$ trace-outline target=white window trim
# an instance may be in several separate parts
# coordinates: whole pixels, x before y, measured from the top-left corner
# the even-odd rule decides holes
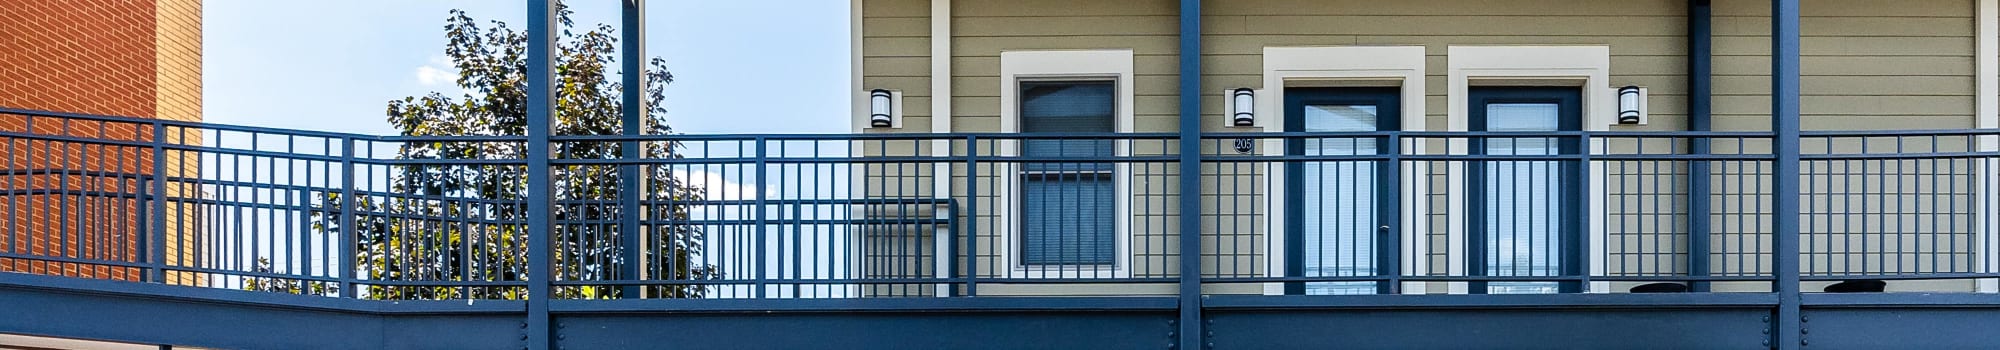
[[[1285,131],[1284,91],[1287,86],[1361,86],[1400,87],[1401,108],[1400,123],[1403,131],[1424,131],[1426,126],[1425,46],[1391,46],[1369,47],[1353,46],[1349,47],[1266,47],[1263,52],[1263,88],[1256,91],[1258,98],[1255,119],[1258,127],[1275,132]],[[1286,175],[1281,164],[1266,165],[1266,206],[1270,221],[1265,238],[1267,248],[1266,277],[1283,277],[1287,266],[1285,218],[1283,207],[1288,195],[1282,188]],[[1405,206],[1405,210],[1416,210],[1403,215],[1402,273],[1406,276],[1428,272],[1428,240],[1423,233],[1428,232],[1426,206]],[[1404,166],[1401,186],[1403,203],[1414,203],[1422,197],[1417,194],[1428,192],[1429,181],[1419,181],[1418,167]],[[1265,139],[1261,147],[1265,156],[1282,156],[1285,149],[1282,139]],[[1401,289],[1404,294],[1425,294],[1426,282],[1404,282]],[[1284,283],[1264,283],[1264,293],[1272,295],[1284,294]],[[1403,154],[1423,154],[1422,144],[1406,145]],[[1224,94],[1224,101],[1232,100]]]
[[[1615,122],[1616,106],[1615,91],[1610,88],[1610,50],[1608,46],[1452,46],[1448,48],[1449,99],[1448,131],[1469,131],[1469,89],[1474,86],[1582,86],[1582,130],[1603,131]],[[1448,164],[1447,220],[1448,224],[1448,270],[1452,276],[1465,276],[1466,240],[1465,223],[1465,184],[1463,163]],[[1590,238],[1585,253],[1588,266],[1585,272],[1597,277],[1604,274],[1605,230],[1605,206],[1588,205],[1584,214],[1593,219],[1585,230]],[[1590,195],[1603,193],[1605,173],[1603,167],[1590,167]],[[1592,281],[1586,288],[1588,293],[1608,293],[1611,285],[1606,281]],[[1448,146],[1450,154],[1468,154],[1469,143],[1454,139]],[[1466,294],[1470,290],[1467,282],[1449,282],[1447,290],[1453,294]],[[1584,145],[1585,152],[1595,152],[1602,142],[1594,139],[1592,144]]]
[[[1001,55],[1000,101],[1001,105],[1001,133],[1016,133],[1020,132],[1019,99],[1019,85],[1022,81],[1075,79],[1080,80],[1102,79],[1114,81],[1116,99],[1114,108],[1115,132],[1132,133],[1134,120],[1134,69],[1133,52],[1128,49],[1111,50],[1004,51]],[[1114,166],[1113,174],[1115,194],[1114,239],[1116,247],[1113,266],[1028,266],[1023,264],[1019,241],[1021,237],[1017,223],[1022,202],[1015,183],[1020,178],[1016,163],[1000,163],[994,165],[994,173],[999,176],[998,196],[1005,204],[997,217],[1005,250],[1001,255],[1004,269],[1010,278],[1122,278],[1131,276],[1131,200],[1129,164],[1119,163]],[[1019,141],[1003,139],[997,146],[1001,156],[1019,156]],[[1115,141],[1115,156],[1130,155],[1130,141]]]

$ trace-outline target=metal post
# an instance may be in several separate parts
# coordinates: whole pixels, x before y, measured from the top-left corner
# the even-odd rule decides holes
[[[1207,347],[1203,336],[1201,288],[1202,263],[1201,230],[1201,114],[1201,57],[1202,49],[1201,26],[1201,0],[1181,0],[1179,16],[1179,163],[1179,221],[1180,260],[1179,273],[1179,343],[1182,349],[1203,349]]]
[[[1574,284],[1564,292],[1572,293],[1609,292],[1591,290],[1591,281],[1592,269],[1586,266],[1589,259],[1584,254],[1593,246],[1590,240],[1593,224],[1591,215],[1577,215],[1576,229],[1571,232],[1573,239],[1563,250],[1564,275],[1580,278],[1576,282],[1563,284]],[[1578,135],[1578,158],[1572,178],[1583,179],[1591,177],[1591,156],[1594,149],[1589,131],[1584,131]],[[1590,191],[1591,187],[1586,185],[1573,197],[1581,211],[1589,211],[1593,204],[1591,197],[1598,194]]]
[[[356,234],[357,228],[355,219],[356,199],[355,163],[356,155],[354,139],[342,137],[343,149],[341,162],[342,172],[338,229],[338,258],[346,260],[338,266],[344,266],[339,273],[340,285],[339,291],[342,298],[356,298],[355,281],[359,261],[355,255]]]
[[[1712,9],[1710,0],[1690,0],[1688,14],[1688,98],[1688,130],[1698,132],[1711,132],[1712,68],[1711,46],[1712,34],[1711,19]],[[1689,220],[1688,267],[1690,276],[1705,277],[1710,274],[1710,177],[1710,163],[1704,160],[1690,161],[1688,180],[1689,184],[1687,209]],[[1690,139],[1690,153],[1694,155],[1705,155],[1710,153],[1713,140],[1701,137]],[[1709,292],[1710,281],[1691,281],[1690,287],[1693,292]]]
[[[1382,192],[1377,196],[1383,202],[1378,207],[1386,212],[1378,217],[1382,223],[1378,233],[1382,246],[1377,254],[1378,275],[1387,276],[1378,289],[1384,294],[1401,294],[1403,289],[1401,279],[1403,272],[1401,265],[1402,256],[1401,225],[1402,194],[1401,187],[1402,180],[1401,147],[1402,139],[1399,132],[1388,136],[1384,153],[1390,158],[1383,164],[1383,176],[1376,181],[1386,181],[1386,185],[1378,185],[1377,189],[1386,187],[1395,190]]]
[[[1806,341],[1801,333],[1799,241],[1800,181],[1800,35],[1799,0],[1772,0],[1772,111],[1773,153],[1775,157],[1772,176],[1773,190],[1774,289],[1780,299],[1772,323],[1776,349],[1799,349]]]
[[[755,234],[752,247],[756,250],[750,254],[757,259],[750,265],[756,268],[754,284],[756,288],[754,296],[759,299],[765,298],[768,287],[768,275],[770,257],[766,254],[772,250],[766,245],[769,225],[767,212],[769,193],[764,192],[767,188],[767,139],[761,136],[755,138],[754,181],[756,190],[754,200],[755,206],[754,212]]]
[[[153,162],[152,214],[151,233],[147,239],[148,246],[144,255],[151,267],[148,271],[147,281],[157,283],[166,283],[165,277],[166,261],[165,256],[169,254],[166,250],[165,243],[168,235],[166,222],[169,221],[167,205],[169,201],[167,189],[170,181],[167,171],[167,152],[164,147],[167,142],[167,128],[163,123],[155,122],[151,124],[154,130],[152,146]]]
[[[642,123],[650,109],[647,103],[645,84],[646,72],[644,45],[644,0],[622,0],[621,61],[623,73],[622,112],[621,128],[624,136],[637,136],[643,133]],[[642,209],[641,199],[648,191],[639,164],[627,163],[619,168],[620,188],[620,266],[618,280],[644,280],[644,251],[648,248],[643,246],[645,231],[641,226],[646,211]],[[621,143],[621,158],[628,162],[635,162],[643,158],[641,142],[634,140]],[[643,298],[643,288],[638,285],[627,285],[621,288],[621,298]]]
[[[528,212],[528,313],[525,325],[525,347],[531,349],[547,349],[553,347],[549,303],[553,291],[551,287],[552,269],[552,184],[550,162],[550,139],[554,117],[554,72],[555,46],[557,26],[555,0],[528,0],[528,69],[527,152],[524,156],[527,163],[528,193],[525,202]]]
[[[977,278],[980,274],[978,259],[979,250],[978,221],[981,214],[979,210],[980,197],[979,190],[979,171],[978,160],[980,151],[978,145],[980,141],[976,135],[969,135],[965,137],[966,147],[966,195],[968,208],[966,218],[968,231],[965,235],[967,239],[967,247],[964,256],[966,266],[965,279],[965,296],[977,296]]]

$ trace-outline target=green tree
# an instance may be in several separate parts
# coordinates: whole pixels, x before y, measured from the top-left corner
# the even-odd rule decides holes
[[[377,299],[518,299],[527,297],[523,288],[421,285],[425,281],[524,281],[528,273],[526,224],[527,201],[526,168],[520,164],[399,164],[388,168],[388,188],[355,196],[355,226],[340,227],[339,210],[318,210],[314,225],[323,232],[356,235],[354,268],[366,280],[412,282],[417,285],[371,285],[360,295]],[[448,42],[444,52],[458,72],[457,86],[465,91],[456,99],[439,92],[388,101],[386,119],[406,136],[515,136],[527,134],[527,35],[495,20],[487,28],[461,10],[453,10],[444,28]],[[621,259],[618,195],[621,189],[617,166],[577,165],[551,168],[556,204],[552,211],[557,224],[551,244],[535,245],[555,249],[557,282],[635,278],[615,275],[621,265],[635,263]],[[618,37],[612,27],[601,24],[589,31],[575,32],[568,7],[559,5],[554,135],[613,135],[621,133],[622,83],[611,79],[617,59]],[[681,224],[647,224],[648,238],[641,248],[650,279],[692,280],[717,277],[715,267],[698,263],[703,233],[696,226]],[[687,201],[700,199],[702,192],[666,166],[643,167],[644,197],[651,204],[643,206],[648,222],[683,222],[690,217]],[[396,145],[396,158],[412,160],[526,160],[526,145],[518,142],[467,142],[413,142]],[[645,78],[648,106],[641,130],[650,135],[667,135],[674,131],[664,123],[663,88],[673,80],[660,59],[653,58]],[[556,142],[550,147],[559,159],[616,159],[622,150],[619,142]],[[602,286],[558,287],[555,298],[617,298],[619,288]],[[704,295],[700,285],[648,286],[651,297],[696,298]],[[277,291],[324,290],[292,281],[253,278],[246,286]],[[642,142],[643,152],[649,159],[680,158],[678,142]],[[320,208],[340,208],[343,200],[336,194],[323,197]]]

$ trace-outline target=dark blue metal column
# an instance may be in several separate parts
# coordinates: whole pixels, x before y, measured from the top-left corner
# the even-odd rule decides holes
[[[1773,320],[1774,347],[1778,349],[1797,349],[1804,345],[1801,329],[1799,265],[1800,155],[1800,37],[1799,0],[1772,0],[1772,111],[1773,153],[1775,157],[1772,176],[1773,190],[1774,290],[1780,297]]]
[[[549,301],[553,292],[550,281],[552,274],[552,187],[550,161],[550,140],[555,107],[553,99],[555,95],[554,56],[557,26],[555,0],[529,0],[528,19],[527,94],[528,98],[527,123],[527,155],[528,193],[525,203],[528,213],[528,273],[529,297],[523,339],[527,349],[547,349],[552,347]]]
[[[643,133],[642,122],[649,110],[645,96],[644,27],[644,0],[619,0],[622,4],[622,43],[620,60],[623,73],[622,110],[621,130],[624,136],[636,136]],[[640,224],[645,211],[641,209],[641,199],[647,191],[639,164],[628,164],[620,167],[620,246],[619,280],[640,280],[643,261],[642,237],[645,233]],[[635,161],[643,158],[641,144],[636,141],[625,141],[621,146],[621,159]],[[643,287],[636,285],[627,285],[621,288],[621,298],[642,298]]]
[[[1201,227],[1201,122],[1201,0],[1180,0],[1179,27],[1179,148],[1180,152],[1179,185],[1179,238],[1180,242],[1179,317],[1178,343],[1181,349],[1205,349],[1202,324],[1201,287],[1202,266]]]
[[[1712,132],[1711,120],[1712,80],[1712,30],[1711,23],[1712,9],[1710,0],[1690,0],[1687,16],[1688,131]],[[1710,274],[1710,213],[1711,209],[1710,164],[1706,161],[1696,160],[1690,162],[1688,200],[1687,208],[1689,219],[1688,267],[1690,276],[1704,277]],[[1712,140],[1698,137],[1689,139],[1691,154],[1704,155],[1711,152]],[[1710,285],[1709,281],[1691,281],[1690,286],[1694,292],[1708,292]]]

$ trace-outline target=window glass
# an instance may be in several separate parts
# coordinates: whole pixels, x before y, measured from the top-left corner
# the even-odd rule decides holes
[[[1560,231],[1556,224],[1564,220],[1560,205],[1560,163],[1552,161],[1486,161],[1484,217],[1486,221],[1487,276],[1556,276],[1560,274],[1559,263]],[[1504,132],[1557,131],[1560,106],[1553,103],[1494,103],[1485,106],[1487,131]],[[1554,138],[1494,138],[1487,141],[1483,151],[1490,155],[1552,155],[1559,153]],[[1490,282],[1487,291],[1494,294],[1557,293],[1559,284],[1550,282]]]
[[[1030,162],[1021,164],[1021,253],[1024,265],[1108,265],[1113,263],[1116,250],[1114,238],[1116,201],[1111,173],[1112,163],[1100,160],[1095,162],[1086,159],[1060,163]],[[1085,82],[1025,82],[1021,84],[1020,129],[1022,133],[1094,133],[1114,131],[1115,87],[1111,81],[1089,81]],[[1067,158],[1108,157],[1115,154],[1114,143],[1109,139],[1065,138],[1055,139],[1023,140],[1021,154],[1026,157],[1060,157]]]
[[[1348,276],[1371,276],[1375,274],[1376,182],[1376,164],[1372,161],[1327,161],[1301,164],[1301,224],[1305,276],[1311,277]],[[1378,107],[1373,105],[1305,105],[1302,109],[1303,132],[1368,132],[1378,130]],[[1377,141],[1371,138],[1312,138],[1304,140],[1306,155],[1359,155],[1376,153]],[[1345,294],[1374,294],[1377,290],[1376,282],[1314,282],[1306,284],[1304,293],[1314,295]]]

